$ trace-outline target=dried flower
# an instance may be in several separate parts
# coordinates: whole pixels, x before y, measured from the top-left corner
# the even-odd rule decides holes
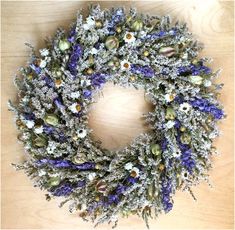
[[[136,38],[135,39],[134,33],[130,32],[126,32],[124,36],[124,41],[127,43],[131,43],[135,42]]]
[[[121,63],[121,70],[129,70],[131,66],[130,62],[126,60],[122,60]]]
[[[117,37],[113,36],[109,36],[109,38],[108,36],[105,42],[105,45],[107,49],[111,50],[116,49],[119,47],[119,41]]]
[[[160,47],[159,53],[167,57],[170,57],[174,55],[175,53],[175,49],[172,47],[162,47],[161,49]]]
[[[159,144],[152,144],[151,147],[151,151],[153,155],[157,155],[156,156],[161,154],[162,152],[161,148]]]
[[[73,113],[77,113],[81,111],[81,109],[82,109],[80,104],[78,103],[73,103],[73,104],[69,106],[69,108],[72,112]]]
[[[84,138],[87,134],[87,131],[84,129],[78,129],[76,132],[78,137],[80,138]]]
[[[191,105],[188,103],[185,102],[181,104],[179,108],[179,110],[187,114],[190,110],[191,109]]]

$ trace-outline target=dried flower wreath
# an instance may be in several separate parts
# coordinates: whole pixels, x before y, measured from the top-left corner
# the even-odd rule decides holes
[[[22,165],[13,165],[18,169],[23,169],[34,182],[35,186],[47,191],[46,197],[49,201],[52,197],[61,196],[66,198],[63,203],[70,202],[70,212],[78,211],[80,217],[100,223],[107,221],[117,223],[118,215],[138,214],[142,216],[148,227],[148,219],[153,211],[155,216],[164,211],[171,211],[173,204],[172,195],[179,189],[187,190],[194,196],[190,188],[202,180],[208,181],[208,171],[211,167],[211,155],[216,152],[211,141],[219,134],[216,122],[226,115],[217,100],[217,91],[223,86],[212,82],[219,72],[214,72],[205,64],[211,60],[207,58],[197,58],[202,46],[195,41],[186,26],[178,23],[172,25],[168,16],[159,17],[139,14],[132,8],[127,14],[122,8],[101,11],[100,6],[91,6],[89,15],[84,21],[80,12],[68,33],[59,28],[54,37],[46,40],[46,48],[39,50],[40,55],[36,54],[34,48],[30,45],[32,52],[28,66],[21,69],[21,75],[14,78],[19,91],[19,102],[14,105],[9,100],[9,106],[16,114],[16,124],[20,131],[19,140],[23,142],[28,158]],[[89,105],[95,102],[94,98],[107,81],[124,86],[133,86],[138,89],[144,89],[146,95],[156,108],[144,116],[151,128],[151,132],[142,134],[123,150],[111,151],[104,149],[91,138],[88,125]]]

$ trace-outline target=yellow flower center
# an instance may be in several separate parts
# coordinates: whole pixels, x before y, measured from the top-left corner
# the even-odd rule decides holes
[[[78,112],[81,111],[81,106],[82,105],[78,104],[76,105],[76,109]]]
[[[132,81],[136,80],[135,79],[135,76],[131,76],[130,79]]]
[[[159,170],[162,171],[164,170],[165,166],[162,164],[159,165]]]
[[[132,37],[132,36],[129,32],[126,36],[127,39],[131,39]]]
[[[130,176],[134,178],[138,175],[137,174],[136,171],[131,171]]]
[[[174,95],[171,94],[169,97],[169,98],[171,101],[174,100]]]
[[[129,68],[129,64],[128,63],[124,63],[123,65],[125,68]]]
[[[62,80],[60,79],[56,79],[55,82],[56,85],[58,86],[62,84]]]

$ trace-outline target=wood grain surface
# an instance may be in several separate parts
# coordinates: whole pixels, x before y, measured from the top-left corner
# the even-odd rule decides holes
[[[81,229],[86,230],[94,228],[92,224],[84,222],[78,218],[76,214],[70,214],[66,207],[58,209],[58,199],[50,202],[45,201],[44,193],[37,188],[33,188],[28,178],[22,172],[16,173],[10,165],[11,162],[21,162],[24,157],[23,147],[17,141],[17,131],[12,121],[13,115],[7,109],[7,98],[16,99],[16,90],[12,82],[12,77],[20,66],[26,64],[29,51],[23,44],[27,41],[34,45],[37,49],[43,47],[43,39],[47,36],[53,34],[58,26],[66,28],[75,19],[77,10],[84,7],[84,14],[90,2],[58,1],[25,1],[19,2],[3,1],[2,6],[2,66],[1,78],[2,94],[1,100],[2,104],[1,128],[2,144],[2,175],[2,200],[1,204],[2,212],[2,229]],[[133,6],[145,13],[164,15],[168,14],[182,21],[187,21],[190,29],[201,42],[205,43],[205,49],[202,54],[206,56],[211,56],[214,60],[211,66],[215,68],[221,67],[223,71],[219,80],[226,84],[220,96],[228,116],[220,125],[222,135],[214,143],[221,154],[214,158],[214,167],[211,173],[212,189],[205,184],[201,184],[193,189],[198,201],[194,202],[188,193],[177,192],[173,210],[168,215],[161,215],[158,219],[149,221],[151,229],[233,229],[233,209],[234,205],[233,192],[234,188],[233,133],[233,123],[234,99],[233,95],[234,83],[234,75],[233,54],[234,50],[233,39],[234,18],[233,1],[162,1],[158,2],[140,1],[125,2],[111,1],[99,2],[102,7],[123,6],[128,7]],[[140,115],[152,108],[144,99],[143,92],[130,89],[124,89],[107,85],[102,96],[92,109],[90,119],[90,125],[94,130],[94,137],[103,140],[103,145],[111,149],[122,147],[129,143],[133,138],[146,130]],[[142,219],[134,216],[128,219],[121,219],[118,226],[120,230],[133,230],[146,229]],[[99,230],[112,228],[106,224],[98,227]]]

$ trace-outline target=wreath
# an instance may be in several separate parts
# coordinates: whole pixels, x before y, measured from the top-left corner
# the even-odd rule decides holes
[[[148,227],[148,218],[171,210],[173,205],[172,195],[179,189],[187,191],[196,199],[190,187],[205,179],[209,185],[208,171],[211,167],[211,155],[217,152],[211,141],[220,134],[216,125],[218,120],[225,117],[222,107],[217,100],[218,90],[222,88],[222,84],[217,84],[212,80],[219,75],[219,71],[213,72],[208,66],[209,58],[199,58],[198,54],[202,47],[192,36],[185,24],[176,23],[172,25],[169,16],[151,16],[137,13],[135,9],[130,9],[127,14],[123,8],[101,10],[98,5],[89,7],[89,15],[84,21],[81,13],[78,13],[76,22],[72,24],[68,32],[60,28],[56,32],[53,38],[46,39],[46,48],[40,49],[38,54],[29,43],[32,52],[28,65],[20,69],[20,74],[14,79],[19,91],[19,101],[14,104],[9,100],[10,109],[16,113],[15,121],[20,132],[18,139],[23,142],[28,158],[21,164],[13,164],[16,169],[22,169],[34,181],[34,185],[46,191],[46,200],[59,196],[65,198],[60,206],[69,201],[69,211],[76,212],[85,220],[90,220],[98,224],[107,221],[117,224],[119,213],[126,217],[133,213],[142,216]],[[91,136],[92,131],[88,126],[89,106],[96,101],[94,96],[99,94],[106,81],[126,87],[132,86],[138,89],[144,89],[146,97],[154,106],[154,110],[143,115],[152,130],[141,134],[128,146],[117,151],[112,151],[102,148],[100,142],[94,141]]]

